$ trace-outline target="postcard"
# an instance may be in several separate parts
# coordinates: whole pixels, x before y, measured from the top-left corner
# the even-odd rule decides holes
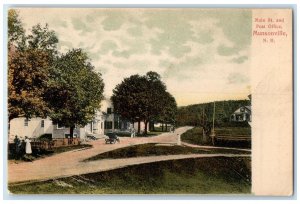
[[[12,196],[22,194],[118,195],[122,194],[137,195],[161,194],[172,195],[208,195],[291,196],[293,192],[293,9],[217,8],[55,8],[20,7],[14,6],[7,9],[7,73],[8,95],[7,102],[8,114],[7,191]]]

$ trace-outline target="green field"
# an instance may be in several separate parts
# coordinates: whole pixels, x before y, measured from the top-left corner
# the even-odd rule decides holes
[[[204,145],[211,145],[211,141],[209,137],[207,137],[207,141],[203,141],[203,139],[202,134],[203,136],[202,130],[204,130],[200,127],[194,127],[194,128],[187,131],[181,135],[181,140],[184,142],[191,143],[189,144]]]
[[[75,176],[32,183],[8,185],[11,193],[20,194],[250,194],[251,190],[251,158],[237,158],[215,157],[213,158],[206,158],[190,159],[167,161],[130,166],[124,168],[108,171]]]
[[[211,138],[209,137],[208,136],[206,141],[203,141],[203,137],[202,128],[200,127],[194,127],[194,128],[187,131],[181,135],[181,140],[184,142],[192,144],[201,145],[212,145]],[[230,127],[226,128],[216,128],[215,131],[216,135],[224,135],[222,134],[229,135],[233,135],[231,136],[238,135],[246,135],[251,136],[251,128],[247,127]],[[218,141],[218,142],[215,146],[224,147],[228,147],[247,148],[251,148],[251,142],[239,141],[241,142],[235,141]]]
[[[187,154],[218,154],[216,153],[225,154],[249,154],[249,152],[235,150],[221,149],[214,149],[198,148],[194,148],[185,146],[173,145],[161,145],[153,143],[149,143],[147,144],[135,145],[114,150],[99,154],[90,158],[89,158],[84,161],[91,161],[103,159],[111,159],[126,158],[146,156],[172,155]]]

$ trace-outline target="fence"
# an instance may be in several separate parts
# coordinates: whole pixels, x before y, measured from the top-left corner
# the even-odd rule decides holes
[[[60,139],[46,140],[42,140],[34,139],[31,141],[31,145],[33,149],[36,148],[40,149],[44,149],[46,150],[58,147],[65,146],[78,145],[80,144],[80,140],[79,138],[75,138],[71,139],[72,138],[58,138]]]

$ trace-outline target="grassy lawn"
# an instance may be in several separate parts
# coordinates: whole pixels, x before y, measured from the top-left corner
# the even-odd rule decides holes
[[[32,183],[9,185],[9,189],[11,193],[22,194],[249,194],[251,190],[251,158],[237,158],[215,157],[213,158],[204,158],[177,160],[166,161],[130,166],[124,168],[107,171],[75,176]]]
[[[184,142],[191,143],[189,144],[204,145],[211,145],[211,141],[209,137],[207,137],[207,141],[203,141],[202,132],[202,128],[198,127],[194,127],[194,128],[187,131],[181,135],[181,140]]]
[[[152,156],[167,155],[190,154],[209,154],[222,153],[227,154],[225,153],[236,154],[249,154],[249,152],[235,150],[217,149],[194,148],[185,146],[180,146],[176,145],[170,146],[161,145],[153,143],[149,143],[147,144],[135,145],[118,149],[99,154],[83,161],[91,161],[103,159],[108,159],[129,158],[133,157]]]
[[[241,135],[247,135],[251,136],[251,128],[249,127],[230,127],[226,128],[217,128],[216,127],[215,132],[218,136],[218,134],[224,134]]]
[[[201,145],[212,145],[211,140],[208,136],[208,141],[203,141],[202,132],[202,128],[198,127],[194,127],[193,129],[189,130],[181,135],[181,140],[188,143],[192,144]],[[216,128],[215,131],[217,135],[220,134],[220,135],[224,134],[241,135],[251,135],[251,128],[245,127],[231,127],[229,128]],[[250,142],[242,141],[218,141],[215,146],[224,147],[228,147],[247,148],[251,148],[251,144]]]

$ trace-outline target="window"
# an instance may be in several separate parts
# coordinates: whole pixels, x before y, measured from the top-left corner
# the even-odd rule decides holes
[[[107,114],[111,114],[112,112],[112,108],[107,108]]]
[[[105,121],[105,129],[112,129],[112,121]]]
[[[115,129],[119,129],[119,122],[118,121],[114,121],[114,127]]]
[[[44,127],[44,120],[41,120],[41,127]]]
[[[25,119],[24,122],[24,126],[28,126],[28,124],[29,120],[27,119]]]

